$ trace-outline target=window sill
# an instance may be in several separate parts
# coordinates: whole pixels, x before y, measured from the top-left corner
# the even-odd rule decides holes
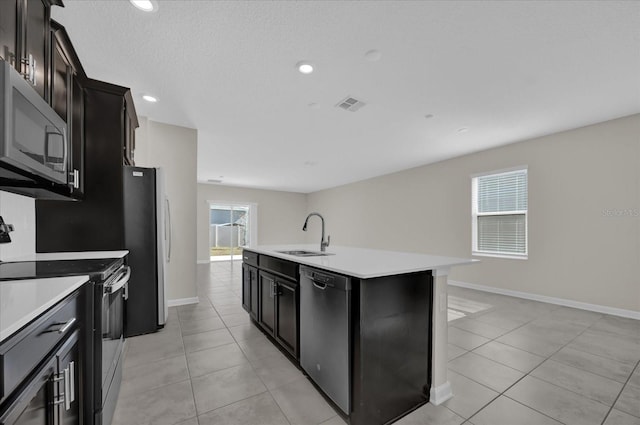
[[[497,253],[481,252],[473,251],[471,256],[477,256],[488,257],[508,259],[525,260],[529,259],[528,258],[528,254],[521,255],[515,254]]]

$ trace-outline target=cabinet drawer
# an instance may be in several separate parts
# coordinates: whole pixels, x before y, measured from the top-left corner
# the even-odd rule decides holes
[[[0,346],[0,401],[4,400],[38,365],[54,347],[79,326],[79,291],[76,292],[32,322],[24,329],[9,339]]]
[[[296,282],[298,281],[298,264],[293,262],[277,258],[264,255],[260,255],[260,268],[276,273],[289,278]]]
[[[258,266],[258,258],[259,254],[250,251],[244,250],[243,251],[243,262],[250,265],[257,266]]]

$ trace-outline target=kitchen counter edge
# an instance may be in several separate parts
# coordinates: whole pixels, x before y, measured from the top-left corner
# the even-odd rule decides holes
[[[26,325],[54,306],[90,280],[88,275],[77,276],[5,281],[0,282],[0,344]],[[37,294],[36,298],[32,294]]]
[[[479,262],[479,260],[463,258],[439,256],[424,254],[337,246],[328,248],[327,253],[332,254],[324,256],[302,257],[282,253],[277,251],[305,250],[312,251],[319,251],[318,245],[266,245],[242,248],[249,251],[287,260],[303,265],[364,279],[395,275],[432,270],[447,270],[454,266],[467,265]]]

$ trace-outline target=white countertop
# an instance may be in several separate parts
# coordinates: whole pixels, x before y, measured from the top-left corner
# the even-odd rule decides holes
[[[453,266],[472,264],[480,260],[423,254],[377,250],[339,246],[333,247],[328,247],[326,252],[336,254],[324,256],[302,257],[284,254],[276,251],[297,250],[319,251],[319,244],[311,245],[264,245],[245,248],[248,250],[318,268],[364,279],[430,270],[447,270]]]
[[[0,281],[0,343],[76,290],[89,280],[89,276],[74,276],[68,277],[7,281]]]
[[[13,258],[7,262],[33,261],[49,261],[66,260],[89,259],[116,258],[122,258],[128,254],[129,250],[122,250],[118,251],[93,251],[71,252],[38,253],[26,255],[14,258]]]

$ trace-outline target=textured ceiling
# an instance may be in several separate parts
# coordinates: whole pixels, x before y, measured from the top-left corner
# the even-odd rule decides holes
[[[124,1],[64,1],[66,8],[54,8],[53,17],[66,27],[89,76],[132,88],[138,113],[151,119],[198,129],[198,180],[222,179],[224,184],[304,192],[331,187],[493,147],[640,112],[640,2],[634,1],[530,1],[499,2],[415,1],[160,1],[158,12],[143,13]],[[348,95],[368,103],[357,112],[347,112],[334,106]],[[298,74],[294,64],[305,59],[317,65],[312,75]],[[368,61],[364,54],[374,48],[382,54],[380,61]],[[149,105],[140,98],[144,92],[159,97],[159,103]]]

